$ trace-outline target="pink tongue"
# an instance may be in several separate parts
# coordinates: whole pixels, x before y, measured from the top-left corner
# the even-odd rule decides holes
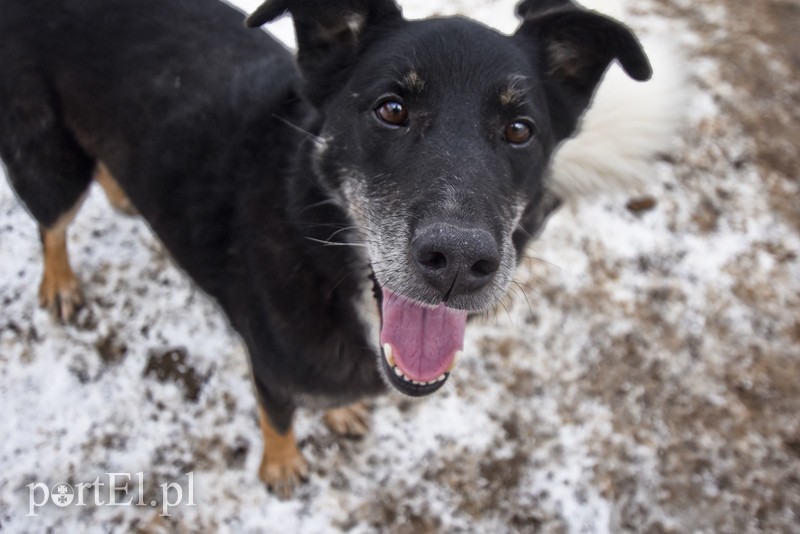
[[[396,364],[407,378],[424,382],[434,380],[449,369],[456,351],[462,350],[467,315],[465,311],[451,309],[442,304],[434,308],[383,289],[383,324],[381,334],[381,344],[390,343],[394,349],[393,356]]]

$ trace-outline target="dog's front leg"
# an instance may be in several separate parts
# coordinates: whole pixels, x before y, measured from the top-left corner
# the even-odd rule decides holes
[[[67,227],[82,203],[81,199],[67,214],[61,216],[55,224],[48,228],[40,226],[40,233],[43,249],[44,266],[42,279],[39,289],[39,297],[40,305],[49,310],[52,316],[57,320],[68,322],[74,318],[76,311],[84,304],[84,298],[78,281],[70,265],[67,248]]]
[[[291,424],[287,431],[281,432],[272,424],[266,411],[259,402],[259,416],[264,445],[264,450],[259,473],[260,477],[276,495],[284,499],[290,497],[302,481],[307,479],[309,472],[308,463],[299,451]]]

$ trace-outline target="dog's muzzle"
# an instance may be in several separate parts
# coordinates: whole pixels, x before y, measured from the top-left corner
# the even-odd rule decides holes
[[[443,386],[462,352],[468,310],[449,307],[450,299],[474,296],[493,282],[501,262],[499,246],[490,233],[482,228],[438,221],[419,225],[413,234],[410,251],[418,282],[426,286],[425,290],[434,304],[425,303],[406,297],[387,288],[383,288],[381,342],[384,358],[384,369],[391,383],[402,392],[414,396],[428,395]]]

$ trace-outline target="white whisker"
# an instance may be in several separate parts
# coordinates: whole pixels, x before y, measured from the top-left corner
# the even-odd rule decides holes
[[[367,246],[366,244],[360,243],[333,242],[306,236],[305,236],[305,239],[322,244],[326,246],[340,246],[359,247],[366,248]]]

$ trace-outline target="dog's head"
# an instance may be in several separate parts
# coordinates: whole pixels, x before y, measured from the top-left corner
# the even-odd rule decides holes
[[[512,273],[529,238],[537,233],[559,201],[547,190],[546,169],[555,146],[572,134],[607,66],[616,58],[631,77],[642,81],[650,76],[650,66],[635,36],[622,24],[563,0],[528,0],[517,7],[523,23],[510,37],[463,17],[406,21],[393,0],[267,0],[247,21],[258,26],[288,11],[293,15],[298,43],[298,61],[306,83],[306,95],[318,107],[322,120],[315,167],[323,184],[349,211],[367,247],[372,268],[383,293],[381,341],[390,382],[411,396],[427,394],[441,387],[462,344],[467,314],[494,307],[511,285]]]

